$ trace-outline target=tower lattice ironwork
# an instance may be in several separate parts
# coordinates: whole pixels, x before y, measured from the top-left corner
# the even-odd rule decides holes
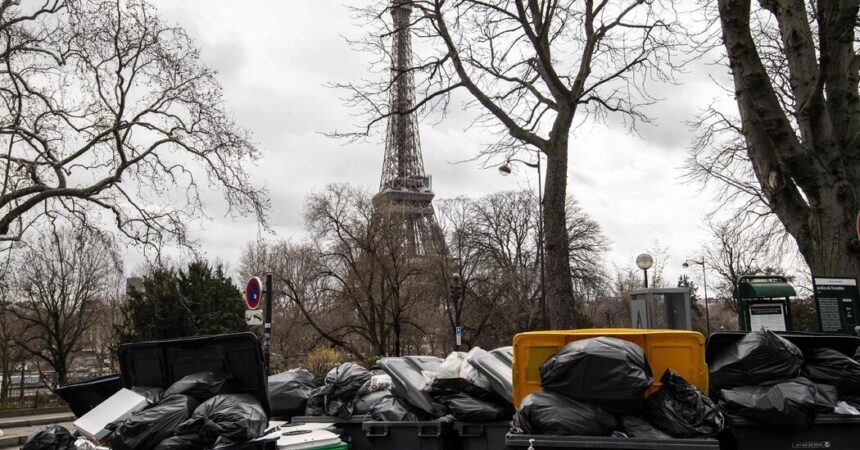
[[[413,110],[415,103],[414,77],[410,69],[413,61],[409,27],[412,7],[403,0],[392,0],[392,13],[394,30],[391,52],[391,74],[389,98],[390,115],[388,119],[385,144],[385,153],[379,191],[373,199],[376,208],[385,208],[402,220],[408,245],[415,254],[424,255],[444,253],[444,241],[435,218],[433,206],[432,178],[425,173],[420,142],[417,114]]]

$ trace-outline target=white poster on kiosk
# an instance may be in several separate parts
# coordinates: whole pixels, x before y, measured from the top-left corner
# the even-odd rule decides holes
[[[785,316],[786,311],[784,302],[780,302],[770,301],[772,302],[753,303],[748,305],[750,320],[750,330],[755,331],[763,329],[774,331],[787,331]]]

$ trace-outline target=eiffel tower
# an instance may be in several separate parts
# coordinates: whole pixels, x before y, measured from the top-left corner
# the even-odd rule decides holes
[[[392,113],[388,119],[385,144],[385,153],[379,191],[373,198],[374,207],[378,210],[382,208],[395,215],[403,223],[405,238],[411,254],[428,256],[445,253],[441,231],[435,219],[433,205],[432,178],[425,173],[418,129],[417,114],[411,111],[415,103],[414,78],[410,70],[412,63],[412,51],[409,27],[412,6],[403,0],[391,0],[394,31],[391,53],[392,62],[389,101],[389,109]]]

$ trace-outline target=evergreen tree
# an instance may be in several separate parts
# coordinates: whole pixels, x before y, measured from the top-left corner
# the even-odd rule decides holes
[[[244,321],[244,305],[241,299],[241,292],[224,273],[220,264],[213,268],[206,261],[195,261],[184,270],[166,269],[155,269],[144,277],[143,289],[130,292],[127,304],[123,310],[124,322],[119,331],[120,342],[134,342],[190,336],[248,331]]]

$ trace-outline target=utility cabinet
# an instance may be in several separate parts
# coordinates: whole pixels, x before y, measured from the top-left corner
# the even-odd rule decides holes
[[[631,304],[631,327],[638,329],[663,329],[692,330],[691,309],[691,289],[686,287],[678,288],[652,288],[638,289],[631,292],[630,300]]]

